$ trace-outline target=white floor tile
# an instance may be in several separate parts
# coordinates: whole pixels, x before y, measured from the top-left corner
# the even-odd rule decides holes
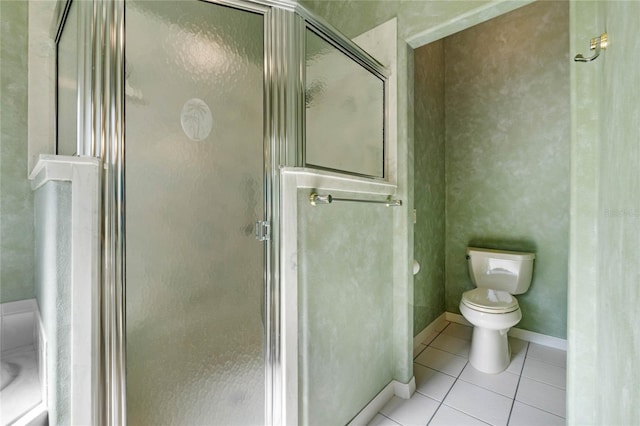
[[[511,353],[512,357],[522,355],[522,356],[526,355],[527,350],[529,345],[529,342],[519,339],[511,337],[508,337],[509,347],[510,345]]]
[[[467,361],[473,328],[455,323],[445,323],[442,332],[429,335],[415,350],[414,374],[416,381],[416,393],[410,401],[395,398],[385,407],[377,421],[386,422],[385,415],[403,426],[411,424],[422,424],[429,413],[433,414],[429,425],[507,425],[564,425],[566,413],[566,352],[556,349],[510,337],[511,363],[505,372],[495,375],[489,375],[475,370]],[[394,426],[394,423],[371,423]],[[443,401],[439,409],[436,401]]]
[[[483,426],[487,424],[475,418],[442,404],[429,424],[429,426]]]
[[[463,357],[468,358],[471,342],[470,340],[466,340],[455,337],[448,335],[443,332],[429,345],[432,347],[446,351]]]
[[[564,418],[566,415],[566,395],[565,390],[530,379],[526,377],[521,377],[516,396],[516,400]]]
[[[513,338],[508,338],[511,352],[511,360],[510,364],[507,368],[508,372],[520,375],[522,370],[526,355],[528,346],[528,342],[519,339]]]
[[[467,362],[467,359],[429,346],[415,359],[415,362],[447,374],[457,377],[463,369]]]
[[[534,358],[528,357],[525,361],[522,375],[531,379],[551,385],[564,389],[566,389],[566,369],[542,362]]]
[[[422,344],[420,344],[415,347],[414,346],[413,355],[414,358],[421,352],[426,348],[426,345]]]
[[[560,417],[516,401],[515,401],[509,422],[509,426],[564,426],[566,423],[564,418]]]
[[[441,332],[437,331],[433,331],[435,332],[431,332],[421,343],[425,345],[429,345],[439,334]]]
[[[445,399],[444,404],[481,420],[492,425],[506,425],[508,420],[513,400],[485,389],[460,380],[458,380],[453,387]]]
[[[566,368],[566,351],[561,350],[537,344],[531,342],[527,353],[527,357],[534,358],[545,363],[554,365],[559,367]]]
[[[519,379],[518,375],[507,372],[506,371],[498,374],[487,374],[479,371],[472,367],[471,364],[467,364],[467,365],[460,376],[460,379],[473,384],[513,399],[515,395]]]
[[[399,424],[388,418],[380,414],[377,414],[368,424],[368,426],[398,426]]]
[[[443,330],[443,334],[444,334],[461,339],[466,340],[472,340],[473,327],[455,323],[451,323],[448,327]]]
[[[414,375],[416,383],[416,391],[426,396],[438,401],[442,401],[453,385],[455,381],[455,378],[427,367],[414,363]]]
[[[404,426],[422,425],[426,425],[432,417],[438,407],[439,403],[418,393],[414,393],[411,399],[406,400],[394,396],[383,408],[380,413],[387,417]]]
[[[444,330],[448,325],[452,324],[451,322],[447,321],[441,321],[443,322],[439,323],[435,329],[435,331],[440,332]]]
[[[508,372],[519,375],[521,374],[524,363],[525,357],[523,356],[518,356],[516,357],[512,357],[512,359],[509,365],[506,370]]]

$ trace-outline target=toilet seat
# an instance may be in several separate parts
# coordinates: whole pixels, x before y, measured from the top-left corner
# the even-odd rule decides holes
[[[486,288],[477,288],[463,293],[461,302],[470,309],[477,311],[488,313],[501,314],[513,312],[519,309],[517,299],[507,292],[499,290],[495,290]]]

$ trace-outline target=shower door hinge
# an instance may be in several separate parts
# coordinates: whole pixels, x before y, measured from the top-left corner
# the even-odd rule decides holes
[[[269,241],[271,238],[271,227],[269,221],[257,221],[255,225],[255,236],[258,241]]]

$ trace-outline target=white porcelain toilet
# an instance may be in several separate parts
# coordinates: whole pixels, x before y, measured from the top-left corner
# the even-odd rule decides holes
[[[513,295],[525,293],[529,288],[532,276],[534,253],[513,252],[469,247],[467,251],[468,270],[473,283],[477,288],[463,293],[459,308],[463,316],[474,326],[469,361],[474,368],[485,373],[496,374],[505,370],[510,362],[510,351],[506,333],[521,320],[522,316],[517,300]]]

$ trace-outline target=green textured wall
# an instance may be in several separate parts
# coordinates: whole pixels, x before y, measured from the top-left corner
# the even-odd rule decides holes
[[[458,305],[463,292],[472,288],[465,259],[465,247],[472,246],[535,252],[534,276],[529,292],[518,296],[523,316],[519,328],[566,339],[570,163],[569,18],[568,2],[537,2],[446,38],[445,44],[446,188],[446,311],[459,313]],[[532,54],[540,46],[545,46],[544,54]]]
[[[393,237],[393,210],[361,203],[335,203],[328,206],[312,207],[309,203],[309,189],[298,191],[299,232],[298,252],[305,254],[299,265],[299,370],[300,424],[311,425],[331,425],[346,424],[381,390],[393,379],[393,261],[391,241]],[[331,191],[335,197],[354,197],[358,195]]]
[[[566,337],[566,311],[569,211],[570,118],[569,113],[568,2],[542,2],[532,4],[415,50],[415,108],[415,206],[418,212],[418,220],[415,226],[414,256],[424,267],[414,280],[414,335],[419,332],[443,311],[459,313],[458,306],[462,292],[473,287],[468,277],[464,250],[469,245],[538,252],[534,281],[529,293],[519,296],[524,316],[518,327],[560,337]],[[446,198],[446,282],[439,269],[442,263],[440,251],[445,252],[443,238],[444,202]],[[544,43],[552,45],[543,55],[528,55],[533,48]],[[442,306],[441,297],[446,286],[446,307]]]
[[[573,425],[599,425],[597,414],[597,395],[601,394],[597,364],[597,307],[597,252],[598,248],[597,235],[599,168],[598,154],[600,142],[598,116],[604,61],[597,60],[586,65],[575,63],[571,67],[571,109],[572,121],[570,253],[569,268],[568,313],[567,390],[567,423]],[[585,53],[589,40],[604,29],[604,23],[601,17],[604,2],[571,2],[571,54]]]
[[[569,335],[567,397],[567,422],[572,425],[631,425],[640,423],[640,388],[636,385],[640,380],[637,364],[640,342],[638,305],[640,301],[640,266],[637,253],[640,236],[640,121],[640,71],[636,59],[640,53],[640,40],[636,34],[640,22],[640,2],[571,2],[572,54],[581,53],[588,55],[589,39],[606,31],[609,38],[609,45],[599,58],[589,63],[575,63],[572,67],[572,171],[571,252],[569,294]]]
[[[1,32],[0,51],[0,96],[1,100],[0,117],[0,302],[7,302],[34,297],[34,246],[33,197],[27,177],[27,62],[28,40],[28,1],[0,1]]]
[[[399,36],[402,40],[416,36],[424,31],[438,27],[453,21],[463,27],[479,22],[476,17],[465,16],[471,11],[485,8],[489,6],[494,6],[498,3],[525,4],[527,0],[521,1],[500,2],[481,0],[463,0],[457,1],[435,0],[413,1],[383,0],[302,0],[301,3],[320,16],[324,17],[332,25],[349,37],[354,37],[394,17],[398,17],[399,27]],[[487,11],[486,16],[490,16],[491,12]]]
[[[445,67],[444,42],[440,40],[419,48],[414,51],[414,178],[414,207],[417,212],[417,220],[414,226],[414,257],[421,266],[419,273],[414,276],[414,337],[445,311],[445,115]]]
[[[406,168],[400,164],[401,178],[406,178],[406,190],[408,194],[414,194],[414,112],[413,105],[414,81],[413,50],[407,43],[416,47],[444,37],[530,3],[530,1],[412,1],[408,2],[394,1],[339,1],[309,0],[301,2],[308,8],[319,15],[348,36],[355,36],[390,18],[396,16],[398,20],[398,127],[399,163],[406,158]],[[419,306],[427,303],[425,299],[415,301],[412,318],[418,319],[423,314],[423,321],[439,309],[434,305],[427,307]],[[414,256],[413,227],[409,226],[407,236],[409,260]],[[550,326],[557,330],[549,334],[564,335],[564,324]],[[563,304],[554,300],[551,307],[539,306],[542,311],[550,311]],[[396,364],[410,369],[410,360],[396,359]],[[419,332],[421,324],[411,324],[412,335]],[[419,297],[425,293],[418,280],[418,288],[414,293]],[[540,318],[539,312],[533,312],[529,321],[535,321]],[[418,212],[418,223],[426,218]],[[407,207],[413,208],[413,200],[408,200]],[[525,328],[531,326],[526,321],[521,325]],[[563,184],[568,186],[568,173]],[[541,328],[531,327],[535,332]],[[565,242],[565,260],[567,247]],[[568,154],[565,158],[568,165]]]
[[[640,424],[640,372],[638,365],[640,350],[640,315],[637,310],[640,303],[640,262],[638,253],[640,240],[640,67],[637,62],[640,55],[640,38],[637,33],[640,22],[640,1],[622,2],[605,2],[603,31],[607,31],[611,45],[599,60],[603,68],[593,68],[594,72],[601,71],[602,87],[598,104],[600,109],[599,190],[600,204],[598,212],[598,344],[593,346],[599,348],[598,360],[599,384],[599,424]],[[582,87],[578,97],[586,89]]]

